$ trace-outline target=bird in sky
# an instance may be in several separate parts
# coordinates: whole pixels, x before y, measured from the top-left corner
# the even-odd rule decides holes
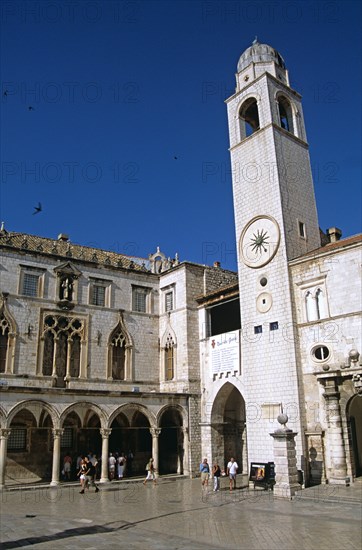
[[[6,97],[8,96],[8,90],[6,90],[3,92],[3,96]]]
[[[35,206],[34,208],[35,212],[34,210],[33,215],[40,213],[42,210],[42,206],[40,202],[39,201],[38,206]]]
[[[30,107],[29,105],[28,110],[31,111],[35,110],[31,105]]]
[[[174,156],[174,160],[177,160],[179,158],[176,156]]]

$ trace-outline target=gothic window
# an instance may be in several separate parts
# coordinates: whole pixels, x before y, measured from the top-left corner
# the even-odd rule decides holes
[[[7,306],[7,296],[4,292],[0,298],[0,373],[5,373],[9,374],[14,372],[14,353],[13,351],[15,347],[16,337],[16,327],[15,322],[10,313]]]
[[[241,107],[239,112],[240,128],[240,135],[241,139],[248,137],[260,128],[259,116],[258,109],[257,100],[254,98],[248,98]]]
[[[315,295],[316,302],[317,318],[321,319],[326,317],[325,304],[324,296],[323,291],[319,288],[318,288]]]
[[[293,114],[290,102],[283,96],[278,96],[278,106],[280,126],[289,132],[294,133],[293,120]]]
[[[324,292],[320,287],[318,287],[308,291],[305,295],[305,299],[306,315],[308,322],[315,321],[328,317],[327,309],[327,305]]]
[[[307,317],[307,321],[313,321],[317,319],[314,301],[314,297],[310,291],[309,290],[306,294],[305,298]]]
[[[4,373],[6,370],[6,362],[8,350],[8,344],[10,327],[8,322],[3,313],[0,318],[0,373]]]
[[[112,359],[111,357],[112,365],[112,378],[115,380],[125,380],[125,337],[122,331],[118,330],[113,336],[111,341],[112,351]]]
[[[76,378],[80,377],[82,352],[82,341],[84,337],[85,324],[83,320],[61,315],[46,315],[44,319],[42,340],[43,344],[42,353],[42,374],[46,376],[54,376],[60,379],[69,378]]]
[[[108,343],[108,357],[107,378],[115,380],[131,380],[132,354],[132,342],[124,321],[122,311],[119,315],[119,320],[117,325],[111,334]]]
[[[168,381],[173,380],[174,376],[174,349],[175,345],[173,339],[171,335],[168,335],[165,346],[164,350],[165,356],[165,380]]]

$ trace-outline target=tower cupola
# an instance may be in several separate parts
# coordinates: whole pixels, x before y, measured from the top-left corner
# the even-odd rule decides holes
[[[239,59],[237,67],[237,73],[236,77],[237,83],[237,91],[241,89],[252,81],[259,77],[262,73],[267,72],[273,75],[285,84],[289,85],[288,71],[287,71],[284,59],[277,50],[267,44],[261,44],[256,37],[251,46],[246,49],[242,54]]]

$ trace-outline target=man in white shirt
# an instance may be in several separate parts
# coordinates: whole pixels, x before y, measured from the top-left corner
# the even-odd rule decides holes
[[[234,489],[232,488],[236,489],[236,476],[238,468],[238,464],[235,461],[233,457],[231,457],[229,462],[227,465],[227,473],[229,476],[230,493]]]
[[[115,475],[116,458],[114,457],[112,453],[110,453],[109,460],[108,459],[109,473],[109,479],[112,480],[114,479]]]

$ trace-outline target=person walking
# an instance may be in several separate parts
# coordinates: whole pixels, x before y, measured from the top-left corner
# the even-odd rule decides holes
[[[85,474],[87,477],[89,482],[89,486],[91,486],[95,488],[95,493],[99,492],[99,488],[95,482],[96,474],[96,468],[92,461],[87,457],[85,459],[88,468]]]
[[[236,489],[236,477],[238,469],[238,465],[234,459],[235,458],[231,457],[229,462],[227,465],[227,475],[229,475],[229,480],[230,491],[231,493],[233,489]]]
[[[118,479],[122,479],[124,476],[124,471],[126,463],[126,459],[123,452],[121,454],[118,458],[117,469]]]
[[[64,480],[66,481],[70,481],[71,477],[71,473],[72,459],[70,455],[68,454],[66,454],[65,458],[64,456],[63,464]]]
[[[77,475],[80,479],[81,489],[80,494],[84,494],[86,488],[88,488],[88,478],[87,474],[88,470],[88,465],[85,458],[81,461],[81,462],[79,471]]]
[[[156,485],[157,483],[155,472],[154,464],[154,460],[155,459],[151,458],[150,459],[146,466],[147,476],[143,483],[145,486],[147,482],[147,481],[152,479],[153,480],[153,484]]]
[[[202,487],[203,489],[208,487],[208,483],[210,472],[210,468],[208,463],[207,458],[204,458],[202,462],[200,464],[199,470],[201,474],[201,481]]]
[[[216,492],[220,490],[220,482],[221,470],[219,465],[217,461],[215,461],[213,467],[212,473],[213,473],[214,486],[213,491]]]
[[[110,453],[108,461],[109,473],[109,479],[112,481],[114,479],[115,475],[116,462],[116,458],[113,455],[113,453]]]

